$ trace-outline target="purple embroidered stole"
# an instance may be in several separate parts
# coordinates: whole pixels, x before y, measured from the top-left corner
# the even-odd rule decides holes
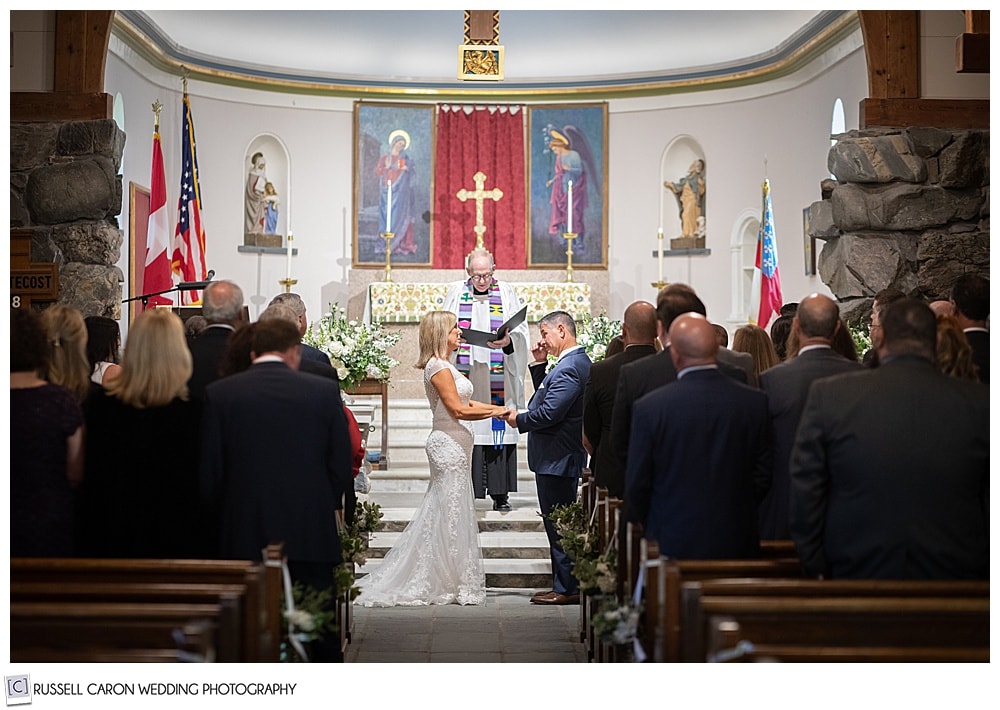
[[[491,349],[490,354],[489,373],[491,404],[503,407],[505,402],[503,350]],[[495,333],[504,323],[502,299],[498,282],[493,278],[488,291],[490,322],[490,331]],[[461,329],[470,329],[474,302],[473,287],[470,279],[466,284],[459,301],[458,324]],[[470,344],[461,344],[457,352],[456,367],[464,375],[468,377],[472,362]],[[503,436],[506,426],[505,422],[494,418],[492,422],[493,439],[495,448],[501,448],[503,444]]]

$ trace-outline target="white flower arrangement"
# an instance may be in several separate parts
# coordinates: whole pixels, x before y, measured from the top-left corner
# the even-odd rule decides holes
[[[400,341],[401,333],[385,331],[380,323],[365,324],[346,319],[346,310],[334,302],[329,311],[307,331],[302,341],[325,352],[330,358],[332,366],[336,369],[343,389],[352,389],[366,379],[374,379],[383,382],[388,381],[390,369],[400,363],[388,355],[388,349]]]
[[[577,342],[584,347],[591,360],[595,362],[604,359],[607,347],[611,340],[622,333],[622,322],[617,320],[611,320],[603,312],[596,316],[585,314],[577,324]]]
[[[619,644],[629,643],[636,637],[641,612],[641,608],[632,602],[620,606],[613,600],[605,600],[594,615],[592,622],[595,634],[603,641]]]

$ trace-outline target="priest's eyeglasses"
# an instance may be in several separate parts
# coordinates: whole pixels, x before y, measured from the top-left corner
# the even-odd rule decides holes
[[[491,271],[483,274],[471,274],[471,279],[475,281],[487,281],[492,279],[494,273],[495,272]]]

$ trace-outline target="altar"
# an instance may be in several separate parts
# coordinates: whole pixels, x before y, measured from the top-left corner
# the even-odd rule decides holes
[[[369,285],[364,314],[365,323],[377,322],[385,324],[396,323],[418,323],[426,312],[441,309],[448,291],[453,282],[443,283],[412,283],[376,282]],[[591,289],[589,283],[571,282],[511,282],[516,288],[520,305],[527,308],[527,320],[531,323],[536,323],[548,313],[558,310],[564,310],[577,319],[591,312]]]
[[[394,268],[391,273],[393,281],[384,281],[384,270],[354,268],[349,275],[347,311],[349,316],[369,323],[376,322],[402,335],[401,341],[390,349],[389,355],[400,362],[390,373],[388,398],[424,399],[425,395],[421,371],[413,367],[418,357],[418,325],[421,317],[429,311],[441,309],[447,292],[452,283],[468,277],[463,269]],[[522,305],[527,306],[531,341],[538,338],[537,321],[553,310],[565,310],[577,319],[586,314],[608,313],[609,273],[604,269],[575,269],[572,281],[567,281],[565,269],[504,270],[498,267],[496,277],[515,286]],[[620,314],[607,314],[612,317],[620,318]]]

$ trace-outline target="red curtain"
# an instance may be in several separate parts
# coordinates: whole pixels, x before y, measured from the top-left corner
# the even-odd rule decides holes
[[[468,111],[459,106],[439,106],[434,178],[434,222],[433,267],[438,268],[464,268],[466,255],[475,247],[476,204],[474,198],[460,202],[456,194],[463,188],[470,191],[475,190],[474,175],[480,171],[487,176],[482,189],[488,191],[498,187],[504,193],[499,202],[486,198],[483,205],[484,245],[493,255],[498,269],[526,269],[525,166],[523,111],[522,106],[478,108]]]

